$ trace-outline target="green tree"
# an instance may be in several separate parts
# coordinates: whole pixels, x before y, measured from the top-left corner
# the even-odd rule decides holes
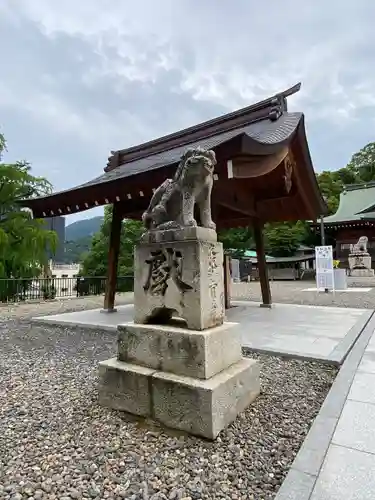
[[[317,179],[320,190],[326,201],[328,208],[329,214],[333,214],[337,211],[339,203],[340,194],[343,188],[344,183],[341,179],[345,176],[341,173],[338,172],[324,171],[316,175]]]
[[[265,229],[266,251],[273,256],[289,256],[294,255],[296,251],[306,237],[306,226],[301,220],[296,223],[287,222],[283,223],[266,224]]]
[[[0,278],[28,278],[38,276],[47,262],[46,248],[50,248],[54,251],[56,247],[57,237],[56,232],[47,230],[43,220],[33,219],[29,212],[21,209],[21,200],[50,193],[52,189],[51,185],[45,178],[32,176],[31,167],[25,160],[10,164],[2,162],[2,154],[6,148],[4,136],[0,134]]]
[[[346,168],[346,170],[350,171],[356,178],[360,182],[369,182],[375,179],[375,142],[372,142],[363,147],[360,151],[354,154]]]
[[[109,244],[112,215],[112,206],[105,207],[104,220],[98,233],[93,236],[90,249],[83,259],[81,275],[85,276],[101,276],[103,277],[107,275],[108,255]],[[121,239],[118,268],[118,276],[127,276],[133,274],[134,246],[144,230],[141,222],[128,219],[123,221],[121,232]]]
[[[274,256],[286,256],[293,255],[301,244],[307,242],[311,237],[310,231],[307,223],[300,221],[295,222],[277,223],[269,223],[265,225],[264,234],[267,252]],[[219,239],[223,244],[225,250],[231,250],[231,254],[235,257],[241,257],[246,250],[255,250],[255,244],[253,236],[253,232],[251,227],[245,228],[235,228],[219,232]]]
[[[247,227],[243,228],[234,228],[226,230],[219,231],[218,236],[218,240],[223,243],[224,250],[229,251],[233,257],[241,257],[245,251],[250,249],[254,247],[253,233],[251,227]]]
[[[86,255],[89,251],[91,246],[92,240],[92,236],[88,235],[73,241],[66,241],[65,244],[64,262],[68,264],[75,263],[79,263],[83,261]]]

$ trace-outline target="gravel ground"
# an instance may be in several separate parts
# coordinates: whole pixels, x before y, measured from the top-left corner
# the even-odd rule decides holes
[[[68,500],[77,498],[151,500],[204,499],[273,499],[335,377],[335,369],[326,365],[264,356],[253,356],[260,360],[262,368],[262,395],[213,443],[137,422],[122,414],[99,407],[96,400],[97,362],[112,356],[116,351],[114,334],[31,325],[27,320],[12,319],[0,322],[0,500],[30,499]],[[51,305],[46,303],[37,310],[44,314]]]
[[[68,312],[99,308],[103,307],[104,298],[103,294],[98,296],[94,296],[78,298],[60,299],[42,302],[16,303],[6,304],[0,305],[0,321],[15,319],[24,319],[39,316],[57,314]],[[130,303],[133,301],[133,292],[116,294],[116,305],[120,305]]]
[[[375,309],[375,280],[371,279],[360,280],[357,278],[356,280],[349,278],[348,283],[350,288],[373,288],[368,292],[339,292],[324,294],[326,293],[309,292],[303,291],[304,289],[313,288],[316,283],[307,281],[276,281],[270,283],[273,303],[284,303],[310,305]],[[260,282],[252,282],[250,283],[244,283],[232,284],[231,293],[233,300],[244,300],[261,301]]]

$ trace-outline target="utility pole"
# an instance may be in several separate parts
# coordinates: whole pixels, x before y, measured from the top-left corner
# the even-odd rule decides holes
[[[321,241],[321,246],[325,246],[325,234],[324,223],[324,219],[323,215],[321,215],[320,222]]]

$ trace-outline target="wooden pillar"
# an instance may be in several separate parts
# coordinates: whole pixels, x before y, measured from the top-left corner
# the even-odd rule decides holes
[[[224,271],[224,297],[225,309],[229,309],[231,307],[230,300],[231,296],[230,291],[231,280],[230,267],[230,256],[226,254],[224,254],[224,259],[223,263]]]
[[[115,312],[116,310],[114,307],[117,278],[118,259],[120,247],[120,239],[122,223],[122,208],[119,202],[113,204],[113,212],[111,225],[108,258],[107,277],[103,312]]]
[[[264,226],[260,221],[255,221],[253,227],[256,249],[260,282],[261,287],[262,299],[261,307],[271,308],[272,302],[270,286],[269,282],[267,265],[266,260],[264,240],[263,230]]]

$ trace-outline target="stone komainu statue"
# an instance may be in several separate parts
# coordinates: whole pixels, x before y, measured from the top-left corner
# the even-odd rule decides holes
[[[206,228],[217,229],[211,217],[211,194],[213,183],[213,174],[216,163],[215,151],[199,148],[193,149],[188,149],[183,155],[176,171],[174,178],[165,180],[154,193],[147,210],[141,217],[147,230],[164,229],[171,229],[197,225],[194,215],[194,206],[198,205],[201,225]]]
[[[368,243],[368,238],[365,236],[361,236],[356,244],[350,245],[350,254],[361,254],[368,253],[367,247]]]

